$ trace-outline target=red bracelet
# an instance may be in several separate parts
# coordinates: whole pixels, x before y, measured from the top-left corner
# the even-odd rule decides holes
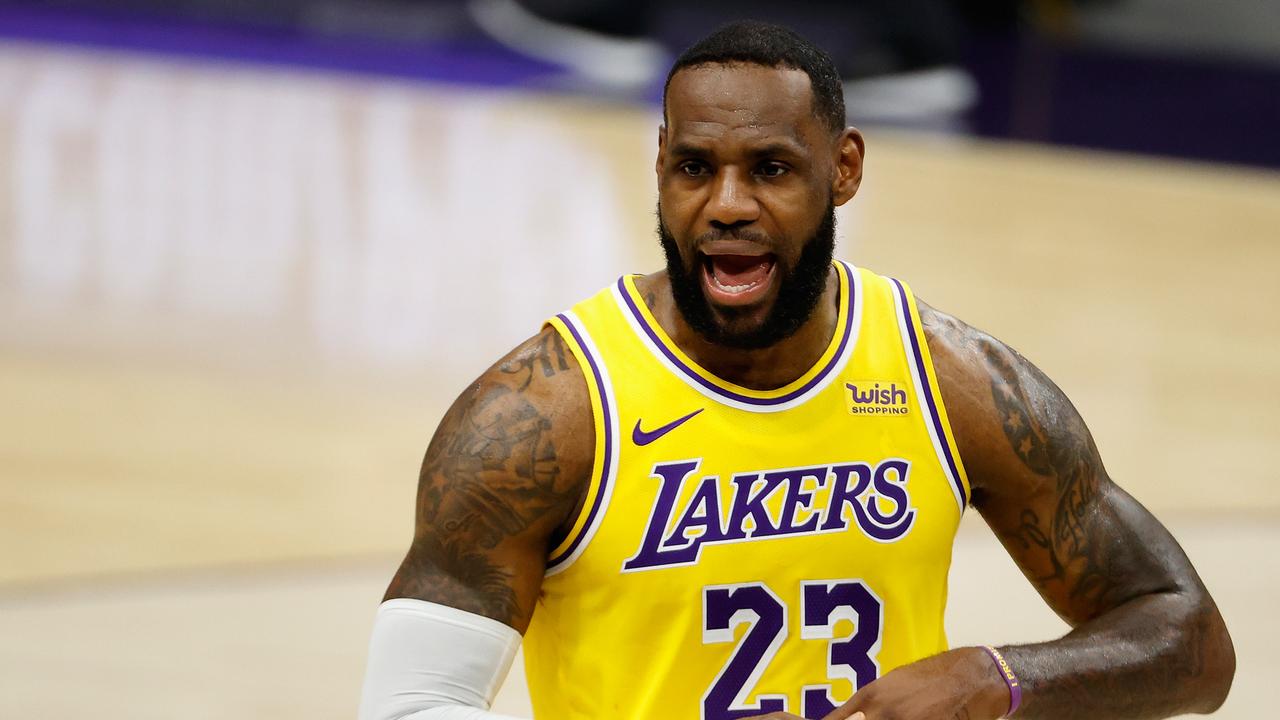
[[[1001,653],[992,646],[979,646],[988,653],[997,666],[1001,675],[1009,689],[1010,695],[1010,707],[1004,717],[1010,717],[1020,705],[1022,693],[1019,680],[1006,661]]]

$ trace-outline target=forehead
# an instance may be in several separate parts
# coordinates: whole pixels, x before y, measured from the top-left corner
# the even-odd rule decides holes
[[[668,138],[742,139],[786,137],[808,145],[819,137],[820,125],[814,113],[812,88],[808,75],[801,70],[786,68],[772,68],[751,64],[709,64],[682,69],[673,76],[667,90],[666,115]]]

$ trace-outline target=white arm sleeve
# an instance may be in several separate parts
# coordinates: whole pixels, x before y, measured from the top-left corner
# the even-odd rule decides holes
[[[487,712],[514,659],[521,637],[517,631],[497,621],[459,609],[415,599],[393,599],[382,603],[377,612],[370,642],[368,661],[358,720],[518,720]]]

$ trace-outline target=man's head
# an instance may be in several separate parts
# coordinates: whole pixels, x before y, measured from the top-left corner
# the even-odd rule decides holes
[[[862,139],[856,130],[844,128],[844,107],[839,75],[828,55],[786,28],[744,21],[725,26],[680,55],[669,75],[664,93],[664,125],[660,128],[657,167],[659,190],[659,232],[676,303],[687,323],[711,342],[738,348],[767,347],[793,334],[812,313],[825,286],[834,245],[834,208],[854,196],[861,178]]]

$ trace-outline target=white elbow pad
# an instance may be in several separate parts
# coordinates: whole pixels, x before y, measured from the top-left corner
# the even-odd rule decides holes
[[[511,665],[521,640],[519,632],[493,619],[443,605],[412,599],[393,599],[380,604],[371,637],[367,667],[358,720],[516,720],[487,712]]]

